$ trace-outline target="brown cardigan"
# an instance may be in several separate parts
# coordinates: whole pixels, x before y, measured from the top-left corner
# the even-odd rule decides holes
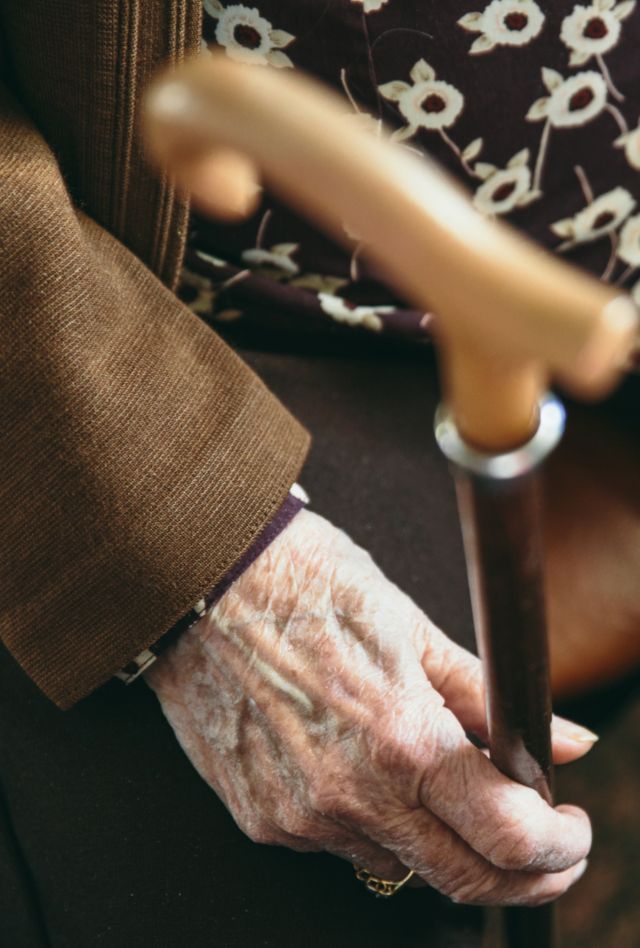
[[[181,265],[188,208],[144,162],[136,129],[140,92],[159,63],[177,59],[200,42],[200,0],[7,0],[0,7],[4,83],[0,88],[0,442],[3,451],[0,469],[0,634],[5,645],[44,692],[63,708],[89,693],[167,629],[229,568],[269,520],[298,474],[309,443],[304,430],[214,333],[172,295]]]

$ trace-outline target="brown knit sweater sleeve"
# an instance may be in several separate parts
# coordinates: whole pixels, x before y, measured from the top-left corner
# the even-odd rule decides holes
[[[27,673],[60,707],[68,707],[107,679],[162,633],[225,574],[271,518],[298,475],[308,444],[307,434],[215,333],[183,306],[140,261],[103,229],[73,208],[51,152],[5,92],[0,92],[0,441],[3,459],[0,468],[0,636]]]

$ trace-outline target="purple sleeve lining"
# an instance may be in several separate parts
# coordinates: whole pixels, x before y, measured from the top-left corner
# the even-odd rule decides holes
[[[246,551],[197,605],[181,618],[140,656],[123,667],[117,677],[126,682],[134,680],[155,656],[159,655],[200,619],[205,612],[218,602],[231,586],[286,527],[306,503],[297,493],[290,492],[274,516]],[[148,655],[149,659],[144,659],[142,655]]]
[[[222,596],[239,577],[272,542],[284,529],[305,504],[301,498],[289,493],[275,515],[244,554],[240,558],[227,572],[205,598],[205,608],[208,609],[219,601]]]

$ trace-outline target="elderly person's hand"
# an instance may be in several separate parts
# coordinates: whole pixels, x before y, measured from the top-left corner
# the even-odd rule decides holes
[[[428,883],[458,902],[536,905],[559,896],[582,874],[592,838],[586,813],[572,806],[549,807],[535,792],[508,779],[466,737],[465,730],[482,737],[486,729],[480,662],[441,633],[405,594],[387,580],[366,552],[321,517],[303,510],[196,626],[145,674],[189,759],[226,805],[242,830],[253,840],[303,850],[327,850],[390,880],[401,879],[410,867]],[[567,722],[555,721],[555,759],[566,762],[590,748],[592,735]]]

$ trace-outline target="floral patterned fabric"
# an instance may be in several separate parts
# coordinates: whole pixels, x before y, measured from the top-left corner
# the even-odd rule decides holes
[[[400,145],[435,157],[466,186],[477,209],[484,215],[503,217],[545,246],[610,283],[629,288],[640,303],[640,7],[635,0],[555,0],[546,4],[535,0],[291,0],[257,0],[256,4],[204,0],[203,53],[218,45],[232,58],[262,68],[303,69],[339,90],[347,109],[379,129],[382,121]],[[254,217],[239,225],[226,225],[194,217],[181,294],[195,311],[230,336],[254,332],[308,334],[400,336],[418,341],[428,339],[430,314],[412,311],[380,281],[357,235],[349,235],[350,251],[341,248],[267,193]]]

